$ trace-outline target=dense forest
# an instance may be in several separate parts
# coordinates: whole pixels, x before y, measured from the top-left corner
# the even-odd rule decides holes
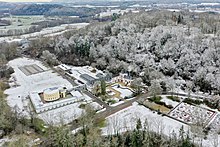
[[[93,23],[87,27],[78,31],[68,32],[61,36],[54,38],[46,38],[33,41],[30,50],[36,56],[40,56],[44,50],[48,50],[52,54],[58,59],[65,63],[76,65],[84,65],[89,64],[100,69],[106,69],[115,74],[122,72],[130,72],[135,77],[141,76],[144,82],[148,85],[155,79],[161,83],[166,85],[165,87],[170,88],[167,85],[174,85],[170,87],[179,87],[183,90],[201,91],[216,94],[220,92],[220,73],[219,69],[220,63],[220,29],[219,14],[207,13],[173,12],[159,10],[157,11],[141,12],[138,14],[129,14],[119,17],[112,17],[112,21],[100,23]],[[171,84],[171,79],[174,79]],[[34,48],[38,50],[31,50]]]

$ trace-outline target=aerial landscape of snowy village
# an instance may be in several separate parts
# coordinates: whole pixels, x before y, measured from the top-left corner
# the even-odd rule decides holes
[[[219,129],[220,114],[218,110],[214,110],[202,105],[198,106],[184,102],[184,99],[188,97],[188,93],[181,92],[175,94],[177,99],[171,99],[168,94],[161,95],[161,102],[165,102],[165,106],[153,102],[148,99],[148,92],[142,89],[142,95],[137,97],[133,96],[135,90],[131,88],[132,79],[129,75],[129,73],[122,73],[118,76],[114,77],[109,73],[96,69],[90,66],[77,67],[63,64],[61,64],[52,68],[40,61],[24,57],[12,60],[8,63],[14,70],[14,72],[9,80],[9,84],[11,88],[6,90],[5,92],[8,96],[7,100],[10,107],[15,108],[18,113],[25,116],[30,117],[30,113],[34,113],[47,124],[59,125],[61,123],[67,124],[76,119],[84,112],[82,105],[90,105],[95,109],[97,114],[105,112],[111,112],[105,114],[107,125],[102,130],[102,134],[114,134],[118,132],[122,132],[133,129],[137,120],[139,118],[144,122],[147,118],[152,130],[159,131],[163,130],[164,133],[168,134],[174,131],[177,133],[183,125],[185,130],[189,129],[188,125],[199,122],[203,123],[204,127],[209,127],[212,129]],[[95,93],[100,90],[95,87],[95,85],[103,79],[106,83],[106,92],[109,97],[103,101],[100,97],[96,97]],[[190,98],[200,99],[204,96],[192,94]]]
[[[10,2],[0,2],[0,147],[24,147],[28,146],[53,147],[67,147],[72,146],[93,147],[131,147],[161,147],[165,146],[176,147],[220,147],[220,18],[220,4],[218,0],[214,0],[210,3],[206,0],[176,0],[176,3],[171,0],[163,2],[159,0],[133,1],[70,1],[55,0],[51,1],[16,1]]]

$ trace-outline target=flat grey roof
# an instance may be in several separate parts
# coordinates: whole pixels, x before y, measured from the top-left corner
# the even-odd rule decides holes
[[[100,78],[104,76],[102,73],[99,73],[95,76],[99,78]]]
[[[95,79],[95,78],[87,74],[83,74],[81,75],[80,76],[80,77],[89,82],[91,82],[97,79]]]

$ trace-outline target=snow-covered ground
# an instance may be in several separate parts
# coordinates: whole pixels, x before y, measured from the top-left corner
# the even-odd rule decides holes
[[[189,131],[190,136],[194,135],[192,134],[190,126],[165,116],[158,115],[156,112],[154,112],[143,106],[138,105],[137,103],[133,103],[133,105],[114,114],[106,118],[107,123],[106,127],[102,128],[102,132],[104,136],[105,135],[120,133],[134,129],[136,126],[137,120],[140,118],[143,127],[147,119],[147,123],[146,128],[147,128],[151,131],[162,133],[169,136],[173,131],[177,134],[177,137],[179,135],[179,131],[182,126],[183,126],[184,131],[187,132]],[[220,136],[216,133],[210,132],[208,136],[207,134],[207,139],[202,138],[202,141],[199,137],[194,138],[194,142],[198,144],[200,144],[204,147],[211,147],[215,145],[213,144],[217,144],[217,146],[220,146]]]
[[[72,88],[72,85],[65,79],[64,79],[59,75],[53,71],[49,68],[45,67],[40,61],[32,60],[34,59],[22,58],[18,58],[13,60],[8,63],[14,70],[15,71],[11,76],[14,78],[11,78],[11,85],[15,85],[9,89],[7,89],[4,93],[8,95],[7,100],[7,101],[10,107],[13,108],[16,106],[16,110],[22,115],[28,117],[30,113],[29,107],[30,103],[28,96],[31,92],[38,92],[48,88],[60,86],[65,87],[68,89]],[[77,107],[81,104],[79,103],[75,103],[77,104],[73,104],[56,109],[45,112],[39,115],[39,117],[43,119],[46,122],[50,122],[54,124],[59,124],[57,123],[61,120],[65,123],[67,123],[79,116],[83,111],[84,110]],[[27,76],[18,68],[26,65],[30,65],[34,64],[38,66],[44,70],[44,72],[42,72],[35,74]]]
[[[215,117],[214,117],[213,121],[210,122],[209,127],[210,127],[212,131],[214,131],[218,133],[220,129],[220,115],[219,111]]]
[[[81,115],[84,111],[84,110],[80,108],[79,109],[80,103],[76,103],[69,105],[52,110],[42,113],[38,115],[39,117],[40,118],[45,121],[45,123],[52,125],[67,124],[81,116]]]
[[[94,108],[94,110],[100,111],[98,110],[100,110],[104,107],[102,106],[96,102],[93,102],[89,104]]]
[[[179,103],[175,101],[171,100],[166,97],[169,95],[161,95],[162,98],[161,101],[166,103],[166,105],[173,105],[171,106],[176,107]]]
[[[84,83],[85,83],[89,82],[83,78],[82,77],[83,74],[85,74],[95,79],[99,79],[100,78],[96,75],[102,74],[100,75],[104,75],[106,74],[102,71],[97,69],[90,66],[84,66],[80,67],[74,66],[66,65],[65,64],[66,68],[70,68],[71,70],[71,74],[67,73],[71,76],[80,81]],[[86,88],[92,88],[88,86],[90,85],[86,85],[89,87]]]
[[[117,102],[113,104],[109,105],[112,106],[114,106],[112,107],[117,106],[124,103],[124,101],[120,101],[118,102]]]
[[[215,115],[215,112],[207,109],[191,105],[182,102],[180,105],[179,105],[173,110],[169,113],[170,116],[186,123],[191,124],[195,124],[199,122],[204,123],[208,123],[212,120]]]
[[[102,112],[106,110],[106,108],[104,108],[98,111],[96,112],[98,113]]]
[[[7,142],[12,141],[14,140],[10,140],[7,136],[7,138],[4,138],[0,139],[0,146],[2,146]]]
[[[134,93],[132,91],[127,88],[120,85],[120,86],[119,88],[117,83],[116,85],[112,86],[112,88],[121,93],[121,97],[124,98],[132,95]]]
[[[182,127],[183,125],[186,132],[189,128],[187,125],[172,119],[168,117],[163,117],[155,112],[153,112],[149,109],[143,106],[138,105],[137,103],[133,103],[133,105],[114,114],[106,118],[107,123],[107,127],[102,128],[102,132],[104,135],[111,134],[115,134],[118,132],[123,132],[134,129],[136,126],[137,121],[140,117],[143,126],[145,122],[147,119],[149,129],[156,132],[161,132],[167,135],[170,135],[173,131],[178,134],[181,127]]]

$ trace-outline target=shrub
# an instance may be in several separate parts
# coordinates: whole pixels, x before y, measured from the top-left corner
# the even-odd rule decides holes
[[[84,109],[85,109],[86,104],[80,104],[79,108]]]
[[[185,98],[183,102],[193,105],[191,104],[194,104],[198,105],[203,104],[203,101],[199,100],[195,100],[188,98],[186,98],[186,100]]]
[[[149,98],[149,101],[157,103],[161,103],[160,102],[162,98],[161,96],[157,96]]]
[[[180,100],[178,96],[167,96],[168,99],[178,102],[180,102]]]
[[[115,104],[116,102],[116,100],[113,100],[111,99],[106,102],[110,104]]]

